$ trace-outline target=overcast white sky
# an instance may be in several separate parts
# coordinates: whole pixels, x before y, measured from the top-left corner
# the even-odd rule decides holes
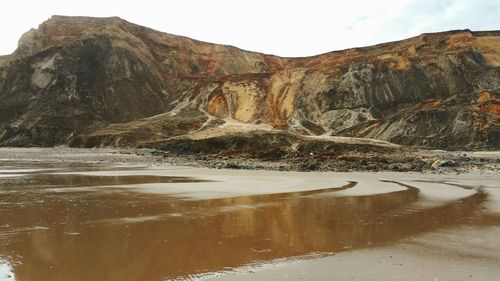
[[[131,22],[174,34],[182,35],[209,42],[233,45],[244,49],[285,56],[307,56],[346,48],[370,45],[414,36],[424,32],[431,32],[455,29],[487,30],[500,29],[500,0],[344,0],[340,1],[316,0],[284,0],[280,1],[264,0],[189,0],[167,1],[163,0],[119,1],[91,0],[74,1],[66,0],[42,0],[36,1],[12,0],[3,1],[0,19],[0,54],[8,54],[15,50],[20,35],[53,15],[118,16]]]

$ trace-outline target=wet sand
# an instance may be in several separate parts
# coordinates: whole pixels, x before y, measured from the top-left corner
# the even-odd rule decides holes
[[[389,246],[385,246],[338,253],[330,256],[311,259],[284,260],[238,268],[231,271],[208,274],[197,279],[204,280],[305,280],[422,280],[456,281],[461,280],[479,280],[490,281],[497,280],[500,275],[500,227],[494,226],[477,229],[459,228],[449,228],[434,233],[418,235],[393,244]]]
[[[311,173],[239,170],[216,170],[165,165],[150,167],[128,166],[97,162],[92,164],[75,161],[46,161],[30,160],[0,161],[0,206],[0,280],[153,280],[218,278],[226,280],[331,280],[444,280],[494,280],[499,274],[500,231],[499,196],[500,176],[495,172],[459,174],[381,173]]]

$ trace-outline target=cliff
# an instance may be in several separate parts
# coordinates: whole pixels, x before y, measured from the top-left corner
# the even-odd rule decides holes
[[[50,146],[64,144],[79,146],[133,146],[162,148],[172,151],[194,148],[206,152],[214,142],[223,144],[218,149],[234,150],[241,146],[253,147],[242,140],[255,138],[259,147],[276,144],[293,152],[296,145],[320,140],[325,143],[338,142],[344,136],[343,142],[390,146],[389,142],[406,146],[452,149],[500,149],[500,31],[478,32],[463,30],[422,35],[401,41],[328,53],[312,57],[286,58],[245,51],[234,47],[212,44],[160,32],[133,24],[118,18],[54,17],[24,34],[15,53],[0,58],[0,146]]]

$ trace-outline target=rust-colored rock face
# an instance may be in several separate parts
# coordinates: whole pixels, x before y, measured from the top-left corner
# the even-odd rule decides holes
[[[230,116],[229,113],[228,103],[225,95],[221,94],[217,94],[215,95],[209,99],[206,107],[206,111],[211,115],[222,119],[226,118]]]
[[[500,98],[496,95],[490,92],[483,92],[478,95],[477,100],[481,112],[487,114],[494,116],[499,116],[500,114]]]
[[[241,50],[233,47],[206,43],[141,27],[118,18],[96,18],[55,16],[23,35],[14,54],[0,58],[0,145],[45,145],[70,144],[83,146],[122,145],[154,146],[175,139],[203,139],[254,132],[278,132],[307,136],[340,136],[373,138],[400,144],[439,148],[500,148],[500,31],[474,32],[466,30],[422,35],[401,41],[328,53],[306,58],[284,58]]]

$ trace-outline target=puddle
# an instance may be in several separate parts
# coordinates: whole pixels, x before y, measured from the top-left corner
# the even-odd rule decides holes
[[[335,196],[336,192],[354,189],[358,182],[352,181],[344,185],[317,190],[205,200],[186,200],[173,196],[142,193],[118,189],[109,192],[87,191],[83,189],[61,193],[46,191],[50,189],[142,184],[184,182],[188,184],[202,181],[187,177],[135,176],[108,176],[33,174],[20,178],[0,179],[0,201],[0,244],[0,257],[9,257],[10,263],[0,262],[0,281],[2,272],[14,269],[16,281],[31,280],[160,280],[173,279],[236,267],[251,263],[311,254],[338,252],[384,244],[423,232],[428,232],[448,226],[468,223],[469,218],[476,216],[486,198],[481,190],[466,197],[429,208],[423,208],[417,203],[422,200],[418,188],[397,182],[385,183],[403,186],[403,190],[364,196]]]

